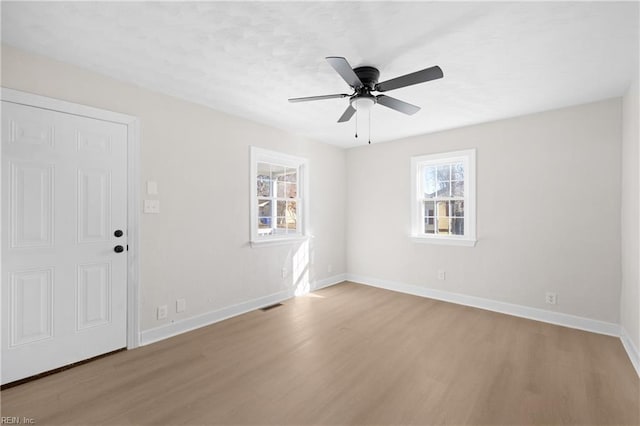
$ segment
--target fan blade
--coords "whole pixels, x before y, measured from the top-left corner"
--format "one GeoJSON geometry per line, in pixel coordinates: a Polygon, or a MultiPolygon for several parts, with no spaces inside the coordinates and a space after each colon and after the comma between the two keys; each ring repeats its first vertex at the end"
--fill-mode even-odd
{"type": "Polygon", "coordinates": [[[434,66],[429,68],[402,76],[376,84],[375,90],[382,92],[396,89],[421,83],[441,78],[443,77],[443,72],[439,66],[434,66]]]}
{"type": "Polygon", "coordinates": [[[333,95],[329,95],[313,96],[309,97],[291,98],[287,100],[292,103],[299,102],[311,101],[320,100],[338,98],[342,98],[350,96],[351,95],[345,94],[331,94],[333,95]]]}
{"type": "Polygon", "coordinates": [[[377,103],[400,112],[404,113],[408,115],[412,115],[419,111],[421,108],[419,107],[386,95],[376,95],[377,103]]]}
{"type": "Polygon", "coordinates": [[[363,86],[363,84],[359,78],[355,73],[353,69],[345,58],[341,57],[326,57],[326,59],[329,63],[340,75],[347,83],[350,86],[355,89],[363,86]]]}
{"type": "Polygon", "coordinates": [[[338,122],[346,122],[350,120],[353,115],[356,111],[351,105],[349,105],[341,117],[339,118],[338,122]]]}

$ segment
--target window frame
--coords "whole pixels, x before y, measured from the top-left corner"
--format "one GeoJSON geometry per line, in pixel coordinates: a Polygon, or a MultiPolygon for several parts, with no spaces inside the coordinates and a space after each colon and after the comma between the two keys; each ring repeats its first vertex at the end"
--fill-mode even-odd
{"type": "Polygon", "coordinates": [[[411,233],[410,238],[415,242],[437,244],[467,246],[474,247],[477,241],[476,234],[476,148],[463,150],[416,156],[411,157],[411,233]],[[464,235],[452,235],[428,234],[424,232],[424,197],[422,191],[422,177],[421,168],[425,166],[462,161],[465,167],[464,188],[464,235]]]}
{"type": "Polygon", "coordinates": [[[307,239],[307,226],[309,219],[308,198],[308,159],[262,148],[251,146],[250,151],[250,242],[252,246],[257,245],[282,244],[307,239]],[[281,235],[260,235],[258,225],[259,212],[257,187],[258,169],[258,163],[267,163],[283,167],[293,168],[297,169],[296,226],[296,233],[281,235]]]}

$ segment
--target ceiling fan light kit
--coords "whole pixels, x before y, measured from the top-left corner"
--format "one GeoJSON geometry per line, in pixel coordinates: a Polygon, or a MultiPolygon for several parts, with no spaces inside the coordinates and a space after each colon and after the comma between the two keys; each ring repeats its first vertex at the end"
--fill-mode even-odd
{"type": "Polygon", "coordinates": [[[355,108],[358,111],[368,112],[372,108],[375,103],[375,98],[371,96],[372,97],[355,97],[351,99],[351,106],[355,108]]]}
{"type": "MultiPolygon", "coordinates": [[[[290,98],[288,102],[301,102],[350,97],[349,105],[337,122],[348,122],[358,110],[370,114],[371,109],[376,103],[408,115],[413,115],[419,111],[420,107],[383,94],[375,95],[370,92],[383,92],[435,80],[443,77],[443,72],[439,66],[435,66],[379,83],[378,79],[380,74],[378,69],[370,66],[352,68],[346,59],[342,57],[326,57],[328,62],[353,90],[352,94],[336,94],[296,98],[290,98]]],[[[357,114],[356,116],[356,139],[357,137],[357,114]]]]}

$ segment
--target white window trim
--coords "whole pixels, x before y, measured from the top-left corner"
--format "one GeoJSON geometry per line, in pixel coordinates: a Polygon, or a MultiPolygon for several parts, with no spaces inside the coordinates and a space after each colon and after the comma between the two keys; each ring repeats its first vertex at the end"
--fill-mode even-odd
{"type": "Polygon", "coordinates": [[[413,242],[423,243],[474,247],[477,241],[476,236],[476,149],[470,149],[457,151],[411,157],[411,238],[413,242]],[[420,223],[424,221],[424,217],[420,217],[421,206],[418,201],[421,194],[419,193],[421,186],[420,180],[419,167],[431,163],[438,163],[445,161],[463,160],[465,164],[465,194],[467,194],[465,208],[465,236],[445,235],[433,235],[422,233],[420,223]]]}
{"type": "Polygon", "coordinates": [[[307,231],[309,220],[309,178],[309,164],[308,159],[252,146],[250,148],[250,195],[251,199],[250,210],[250,242],[252,247],[258,247],[294,243],[308,239],[307,231]],[[256,219],[258,216],[257,189],[256,185],[257,175],[257,162],[263,162],[281,165],[288,167],[294,167],[298,169],[298,173],[299,185],[298,190],[300,195],[298,221],[298,233],[287,235],[277,235],[265,237],[258,237],[258,225],[256,219]]]}

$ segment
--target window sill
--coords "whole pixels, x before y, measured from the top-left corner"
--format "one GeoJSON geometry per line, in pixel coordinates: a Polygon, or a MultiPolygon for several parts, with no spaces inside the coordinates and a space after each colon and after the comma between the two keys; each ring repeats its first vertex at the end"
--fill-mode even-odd
{"type": "Polygon", "coordinates": [[[266,247],[270,246],[291,244],[293,243],[305,241],[310,238],[307,236],[293,236],[291,237],[277,237],[265,239],[255,240],[250,241],[251,247],[266,247]]]}
{"type": "Polygon", "coordinates": [[[414,242],[419,243],[441,245],[461,246],[472,247],[476,245],[477,240],[475,239],[458,238],[442,237],[432,237],[412,235],[411,234],[410,239],[414,242]]]}

